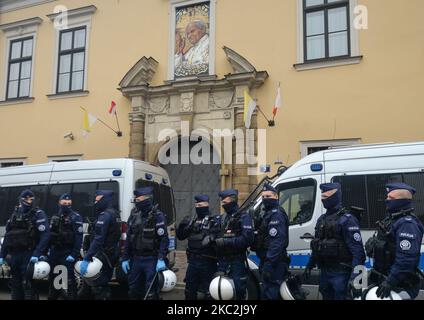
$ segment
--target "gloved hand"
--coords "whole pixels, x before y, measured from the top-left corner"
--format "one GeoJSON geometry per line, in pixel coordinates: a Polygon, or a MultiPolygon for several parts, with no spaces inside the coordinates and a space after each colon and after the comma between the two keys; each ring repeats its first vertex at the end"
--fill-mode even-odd
{"type": "Polygon", "coordinates": [[[129,265],[129,261],[127,260],[123,261],[122,261],[121,265],[122,269],[125,274],[129,274],[128,273],[130,269],[129,265]]]}
{"type": "Polygon", "coordinates": [[[214,240],[212,236],[208,235],[202,240],[202,247],[206,247],[212,243],[214,242],[214,240]]]}
{"type": "Polygon", "coordinates": [[[49,260],[48,257],[43,255],[44,256],[40,256],[39,259],[39,261],[43,261],[47,262],[49,260]]]}
{"type": "Polygon", "coordinates": [[[3,258],[0,258],[0,266],[5,264],[5,262],[3,258]]]}
{"type": "Polygon", "coordinates": [[[39,260],[39,258],[35,256],[33,256],[30,258],[30,262],[33,263],[37,263],[39,260]]]}
{"type": "Polygon", "coordinates": [[[161,271],[166,270],[166,266],[164,260],[161,260],[161,259],[157,261],[156,270],[156,272],[160,272],[161,271]]]}
{"type": "Polygon", "coordinates": [[[215,240],[216,246],[219,248],[221,248],[225,246],[226,245],[225,240],[224,238],[219,238],[215,240]]]}
{"type": "Polygon", "coordinates": [[[80,265],[80,272],[83,277],[87,272],[89,261],[83,260],[80,265]]]}
{"type": "Polygon", "coordinates": [[[391,284],[386,281],[383,281],[378,288],[376,292],[377,297],[382,298],[386,298],[390,297],[391,292],[393,288],[391,284]]]}
{"type": "Polygon", "coordinates": [[[66,262],[72,263],[75,262],[75,258],[73,256],[69,255],[66,259],[66,262]]]}
{"type": "Polygon", "coordinates": [[[307,263],[309,264],[307,265],[303,274],[303,279],[305,282],[309,281],[311,274],[312,269],[316,268],[315,267],[315,265],[307,263]]]}

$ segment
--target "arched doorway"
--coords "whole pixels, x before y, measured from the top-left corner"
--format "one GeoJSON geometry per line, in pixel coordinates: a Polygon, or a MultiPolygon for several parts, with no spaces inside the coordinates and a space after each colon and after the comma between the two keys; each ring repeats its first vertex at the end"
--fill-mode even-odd
{"type": "MultiPolygon", "coordinates": [[[[218,214],[220,210],[220,206],[218,194],[220,190],[220,172],[221,164],[213,164],[213,159],[219,159],[218,155],[213,146],[209,144],[210,152],[210,159],[209,163],[193,164],[189,155],[202,138],[199,138],[198,142],[188,141],[188,138],[181,138],[173,143],[178,145],[178,164],[168,164],[161,166],[168,172],[174,192],[176,210],[177,226],[184,216],[192,216],[195,214],[194,203],[194,196],[197,194],[205,194],[209,196],[210,200],[210,209],[213,214],[218,214]],[[183,158],[190,159],[189,164],[181,164],[183,158]],[[181,143],[186,143],[187,147],[183,148],[181,143]]],[[[177,241],[177,250],[185,250],[187,245],[186,241],[177,241]]],[[[197,152],[197,147],[194,153],[202,156],[202,151],[197,152]]],[[[164,151],[169,156],[171,148],[164,151]]]]}

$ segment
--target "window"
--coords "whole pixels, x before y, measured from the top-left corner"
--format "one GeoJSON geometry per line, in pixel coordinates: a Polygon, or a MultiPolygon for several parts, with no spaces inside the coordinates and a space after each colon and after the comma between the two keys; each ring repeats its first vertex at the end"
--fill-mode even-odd
{"type": "Polygon", "coordinates": [[[361,140],[362,139],[349,139],[345,140],[338,140],[316,141],[301,141],[300,144],[300,149],[301,157],[303,158],[309,155],[320,151],[327,150],[331,148],[349,146],[360,144],[361,140]]]}
{"type": "Polygon", "coordinates": [[[291,225],[302,224],[308,222],[313,216],[316,192],[316,181],[313,179],[304,179],[306,180],[295,181],[281,184],[277,187],[279,194],[280,207],[283,207],[287,214],[291,225]]]}
{"type": "Polygon", "coordinates": [[[29,37],[11,41],[10,44],[8,68],[7,89],[6,98],[7,100],[21,98],[28,98],[30,95],[30,89],[32,68],[33,46],[33,37],[29,37]]]}
{"type": "Polygon", "coordinates": [[[79,91],[82,91],[84,87],[84,82],[86,50],[86,26],[82,27],[61,31],[59,35],[59,50],[57,82],[56,92],[59,93],[79,91]]]}
{"type": "Polygon", "coordinates": [[[424,223],[424,173],[398,173],[374,175],[343,176],[333,177],[332,181],[341,183],[343,198],[342,200],[345,207],[356,206],[366,210],[360,221],[361,228],[366,229],[375,229],[377,221],[381,221],[385,217],[386,213],[385,207],[386,193],[385,185],[388,183],[401,182],[409,184],[416,188],[417,192],[414,196],[414,201],[415,213],[424,223]]]}
{"type": "Polygon", "coordinates": [[[159,204],[159,209],[166,215],[166,219],[167,225],[169,225],[175,222],[176,217],[174,201],[172,189],[165,185],[160,185],[156,182],[139,179],[136,183],[136,188],[145,187],[149,186],[153,187],[153,195],[155,203],[159,204]]]}
{"type": "Polygon", "coordinates": [[[69,156],[48,156],[48,162],[55,162],[59,163],[64,162],[73,162],[82,160],[82,155],[71,155],[69,156]]]}
{"type": "Polygon", "coordinates": [[[337,57],[350,56],[350,25],[349,0],[304,0],[304,52],[305,56],[303,60],[307,61],[332,58],[337,57]]]}
{"type": "Polygon", "coordinates": [[[21,166],[25,165],[26,161],[26,158],[17,158],[15,159],[0,159],[0,168],[7,168],[12,167],[21,166]]]}

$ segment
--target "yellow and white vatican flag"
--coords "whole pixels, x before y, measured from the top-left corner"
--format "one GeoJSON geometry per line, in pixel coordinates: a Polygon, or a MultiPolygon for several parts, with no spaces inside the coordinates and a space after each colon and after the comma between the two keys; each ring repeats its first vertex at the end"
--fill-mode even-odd
{"type": "Polygon", "coordinates": [[[244,121],[246,129],[249,129],[251,124],[251,118],[255,110],[257,105],[256,100],[252,99],[250,95],[249,95],[247,91],[244,91],[244,121]]]}
{"type": "Polygon", "coordinates": [[[93,126],[98,119],[93,115],[89,113],[88,112],[87,110],[83,109],[84,113],[83,124],[82,133],[85,138],[91,131],[92,126],[93,126]]]}

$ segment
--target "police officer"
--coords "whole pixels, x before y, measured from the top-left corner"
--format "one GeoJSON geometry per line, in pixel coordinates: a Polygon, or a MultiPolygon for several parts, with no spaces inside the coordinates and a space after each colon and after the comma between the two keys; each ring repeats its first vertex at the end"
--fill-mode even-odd
{"type": "Polygon", "coordinates": [[[414,210],[412,202],[412,198],[416,191],[413,187],[403,183],[392,183],[386,185],[387,194],[386,205],[387,216],[379,225],[378,234],[367,241],[366,247],[368,256],[372,257],[374,261],[373,269],[371,275],[371,281],[379,286],[376,292],[377,297],[384,298],[390,297],[390,291],[395,291],[399,293],[403,299],[415,299],[419,293],[420,287],[420,280],[417,272],[420,259],[420,251],[424,228],[420,220],[413,214],[414,210]]]}
{"type": "MultiPolygon", "coordinates": [[[[59,208],[59,212],[51,217],[50,224],[50,245],[49,260],[52,272],[57,265],[66,266],[67,270],[67,278],[68,280],[67,287],[64,291],[66,294],[64,298],[68,300],[75,300],[77,297],[77,286],[74,271],[74,265],[76,260],[80,255],[80,250],[82,245],[83,235],[83,224],[82,217],[72,209],[72,200],[70,194],[66,193],[60,196],[58,204],[59,208]]],[[[54,281],[57,274],[51,272],[49,279],[49,289],[48,300],[57,300],[63,291],[59,288],[55,288],[54,281]]]]}
{"type": "Polygon", "coordinates": [[[220,218],[220,228],[215,241],[218,258],[218,272],[224,273],[228,276],[233,279],[236,293],[236,299],[240,300],[244,300],[246,295],[248,272],[246,261],[246,251],[254,241],[254,233],[251,216],[246,212],[240,212],[238,204],[238,190],[229,189],[218,193],[221,200],[221,204],[225,212],[220,218]]]}
{"type": "Polygon", "coordinates": [[[265,211],[257,230],[258,232],[255,238],[256,252],[261,261],[259,269],[260,270],[262,285],[261,299],[266,300],[278,300],[280,297],[280,286],[287,276],[288,270],[289,259],[287,255],[288,237],[288,228],[289,224],[287,214],[279,207],[278,191],[269,184],[265,184],[262,193],[262,201],[265,211]]]}
{"type": "Polygon", "coordinates": [[[135,202],[135,207],[132,211],[128,220],[127,239],[121,265],[124,273],[128,274],[129,296],[131,300],[142,299],[148,294],[147,299],[158,299],[158,282],[152,283],[155,279],[156,273],[166,269],[166,265],[165,261],[169,243],[165,215],[154,206],[153,191],[153,187],[145,187],[134,190],[135,202]]]}
{"type": "Polygon", "coordinates": [[[44,256],[48,246],[50,233],[49,230],[48,219],[44,211],[33,206],[35,195],[31,190],[28,189],[21,192],[19,199],[19,203],[6,225],[6,232],[0,255],[0,265],[4,264],[6,259],[11,269],[11,282],[12,300],[31,300],[38,299],[38,294],[32,283],[32,275],[26,274],[30,263],[35,263],[39,261],[40,257],[44,256]]]}
{"type": "Polygon", "coordinates": [[[343,208],[341,202],[342,196],[340,183],[326,183],[320,185],[322,203],[327,212],[318,219],[315,229],[315,238],[311,243],[312,255],[305,271],[305,278],[308,279],[311,271],[317,264],[321,271],[320,284],[319,288],[324,300],[345,300],[350,298],[359,296],[362,292],[360,288],[356,288],[353,284],[358,275],[355,270],[356,266],[365,264],[365,255],[359,225],[358,219],[348,211],[343,208]],[[351,295],[347,295],[350,287],[351,295]]]}
{"type": "Polygon", "coordinates": [[[191,219],[188,215],[182,220],[177,229],[176,235],[179,240],[183,240],[188,239],[187,255],[188,265],[185,280],[186,285],[185,290],[185,296],[186,300],[197,300],[197,293],[201,291],[206,299],[210,299],[208,287],[214,276],[217,270],[217,259],[212,246],[204,239],[211,236],[211,226],[213,229],[213,224],[219,223],[216,217],[212,217],[209,208],[209,197],[206,195],[195,195],[195,204],[196,216],[191,219]]]}
{"type": "Polygon", "coordinates": [[[90,242],[88,251],[85,255],[83,261],[81,262],[80,269],[82,275],[86,274],[89,263],[95,255],[103,264],[100,276],[95,280],[86,283],[91,289],[94,299],[99,300],[109,300],[111,294],[109,284],[113,274],[113,269],[115,264],[119,258],[119,241],[121,236],[120,225],[120,217],[116,210],[112,206],[114,192],[110,190],[97,190],[95,194],[95,201],[94,206],[95,210],[98,215],[95,222],[94,233],[90,235],[90,242]]]}

